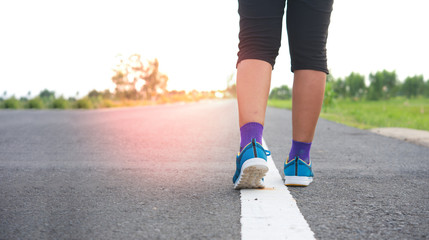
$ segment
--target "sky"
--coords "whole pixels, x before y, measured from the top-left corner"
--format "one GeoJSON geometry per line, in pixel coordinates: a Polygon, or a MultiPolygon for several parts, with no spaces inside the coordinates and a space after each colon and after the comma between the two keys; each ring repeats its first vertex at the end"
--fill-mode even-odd
{"type": "MultiPolygon", "coordinates": [[[[80,97],[92,90],[115,89],[111,80],[112,69],[119,54],[126,56],[137,52],[147,59],[158,58],[160,71],[169,76],[168,90],[217,90],[226,88],[228,76],[235,73],[238,47],[239,17],[237,12],[238,2],[233,0],[202,1],[198,0],[142,0],[100,1],[78,0],[70,1],[48,0],[1,0],[0,5],[0,95],[7,90],[7,96],[26,96],[29,91],[32,98],[45,88],[55,91],[57,95],[74,96],[78,93],[80,97]]],[[[397,0],[335,0],[328,40],[328,65],[334,77],[343,77],[354,71],[366,76],[379,70],[396,71],[401,81],[408,76],[424,74],[425,79],[429,79],[429,35],[428,0],[410,0],[406,2],[397,0]]],[[[285,84],[292,87],[293,75],[290,71],[287,37],[284,24],[282,44],[272,78],[272,88],[285,84]]]]}

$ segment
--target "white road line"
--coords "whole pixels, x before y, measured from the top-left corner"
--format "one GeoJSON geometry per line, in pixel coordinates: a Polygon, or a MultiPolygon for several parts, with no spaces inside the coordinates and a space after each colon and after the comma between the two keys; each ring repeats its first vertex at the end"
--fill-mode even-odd
{"type": "MultiPolygon", "coordinates": [[[[295,201],[285,185],[273,161],[271,156],[268,156],[268,163],[269,171],[264,179],[266,188],[261,190],[253,189],[241,189],[241,232],[243,240],[260,239],[315,239],[314,234],[311,230],[308,224],[299,210],[295,201]]],[[[268,150],[268,147],[263,139],[263,147],[268,150]]]]}

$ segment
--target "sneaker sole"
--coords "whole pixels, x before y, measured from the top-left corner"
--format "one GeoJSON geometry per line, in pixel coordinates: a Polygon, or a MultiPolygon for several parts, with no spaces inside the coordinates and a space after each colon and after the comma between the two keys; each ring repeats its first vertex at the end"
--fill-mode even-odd
{"type": "Polygon", "coordinates": [[[263,188],[265,187],[262,179],[268,171],[269,169],[265,160],[260,158],[254,158],[246,160],[243,164],[240,175],[236,181],[234,185],[234,189],[252,189],[263,188]]]}
{"type": "Polygon", "coordinates": [[[313,178],[312,177],[298,176],[286,176],[284,181],[286,186],[308,186],[313,180],[313,178]]]}

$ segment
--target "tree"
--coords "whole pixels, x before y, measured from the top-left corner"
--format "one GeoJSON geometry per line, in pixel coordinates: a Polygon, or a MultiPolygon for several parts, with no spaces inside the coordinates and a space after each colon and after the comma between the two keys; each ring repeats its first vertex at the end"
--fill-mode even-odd
{"type": "Polygon", "coordinates": [[[333,85],[335,81],[327,81],[325,88],[323,103],[322,107],[324,112],[326,113],[327,109],[332,107],[334,104],[335,93],[333,89],[333,85]]]}
{"type": "Polygon", "coordinates": [[[427,80],[426,81],[424,89],[424,96],[429,98],[429,79],[427,80]]]}
{"type": "Polygon", "coordinates": [[[336,79],[338,80],[326,81],[331,83],[332,90],[335,94],[336,97],[340,97],[345,98],[346,96],[346,85],[345,81],[340,78],[336,79]]]}
{"type": "Polygon", "coordinates": [[[116,94],[121,98],[128,98],[135,99],[139,96],[137,96],[136,84],[139,79],[142,79],[139,73],[139,69],[143,69],[143,64],[140,59],[140,55],[131,55],[128,59],[124,59],[120,58],[119,63],[113,68],[114,74],[112,77],[112,81],[116,84],[116,94]]]}
{"type": "Polygon", "coordinates": [[[143,77],[144,81],[145,79],[145,84],[141,87],[140,91],[144,93],[143,94],[144,98],[149,99],[153,99],[159,94],[164,94],[167,92],[166,87],[167,87],[168,77],[167,75],[160,72],[159,71],[159,63],[157,59],[153,59],[155,60],[149,61],[149,66],[145,69],[143,77]]]}
{"type": "Polygon", "coordinates": [[[98,90],[93,89],[95,90],[93,90],[88,93],[88,97],[93,98],[97,98],[102,95],[102,93],[97,91],[98,90]]]}
{"type": "Polygon", "coordinates": [[[46,98],[48,99],[53,98],[55,97],[55,93],[54,91],[50,91],[47,89],[42,90],[39,94],[39,97],[42,98],[46,98]]]}
{"type": "Polygon", "coordinates": [[[357,73],[352,72],[350,75],[345,78],[345,88],[347,97],[355,98],[359,98],[362,97],[365,92],[366,87],[365,84],[365,78],[364,76],[357,73]]]}
{"type": "Polygon", "coordinates": [[[111,99],[112,98],[112,94],[109,89],[107,89],[102,92],[102,97],[105,99],[111,99]]]}
{"type": "Polygon", "coordinates": [[[393,96],[396,92],[397,76],[395,71],[390,72],[385,70],[381,71],[379,71],[374,74],[370,74],[369,78],[370,80],[370,84],[368,94],[368,99],[371,100],[387,99],[393,96]]]}
{"type": "Polygon", "coordinates": [[[417,95],[423,95],[424,93],[425,84],[424,82],[423,75],[418,75],[411,77],[407,77],[401,87],[401,91],[407,98],[419,96],[417,95]]]}
{"type": "Polygon", "coordinates": [[[272,90],[269,96],[269,99],[278,99],[285,100],[290,99],[292,95],[291,92],[291,91],[287,85],[282,85],[282,86],[274,88],[272,90]]]}
{"type": "Polygon", "coordinates": [[[42,90],[39,94],[40,99],[46,104],[52,102],[55,98],[55,93],[54,91],[50,91],[47,89],[43,89],[45,90],[42,90]]]}
{"type": "Polygon", "coordinates": [[[234,73],[232,73],[228,76],[227,81],[227,87],[225,93],[226,93],[228,97],[232,97],[235,98],[237,97],[236,86],[236,82],[234,80],[234,73]]]}
{"type": "Polygon", "coordinates": [[[153,99],[157,97],[157,95],[166,93],[166,89],[168,80],[168,75],[159,72],[159,62],[156,58],[148,61],[144,64],[140,54],[134,54],[126,59],[120,59],[119,63],[113,68],[114,74],[112,77],[112,81],[116,84],[116,94],[123,97],[136,99],[140,97],[147,99],[153,99]]]}

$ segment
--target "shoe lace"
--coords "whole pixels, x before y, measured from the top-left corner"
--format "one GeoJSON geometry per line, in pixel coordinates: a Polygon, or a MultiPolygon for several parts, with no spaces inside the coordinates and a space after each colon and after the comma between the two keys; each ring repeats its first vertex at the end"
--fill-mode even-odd
{"type": "Polygon", "coordinates": [[[266,156],[270,156],[271,154],[271,152],[267,150],[265,150],[266,156]]]}

